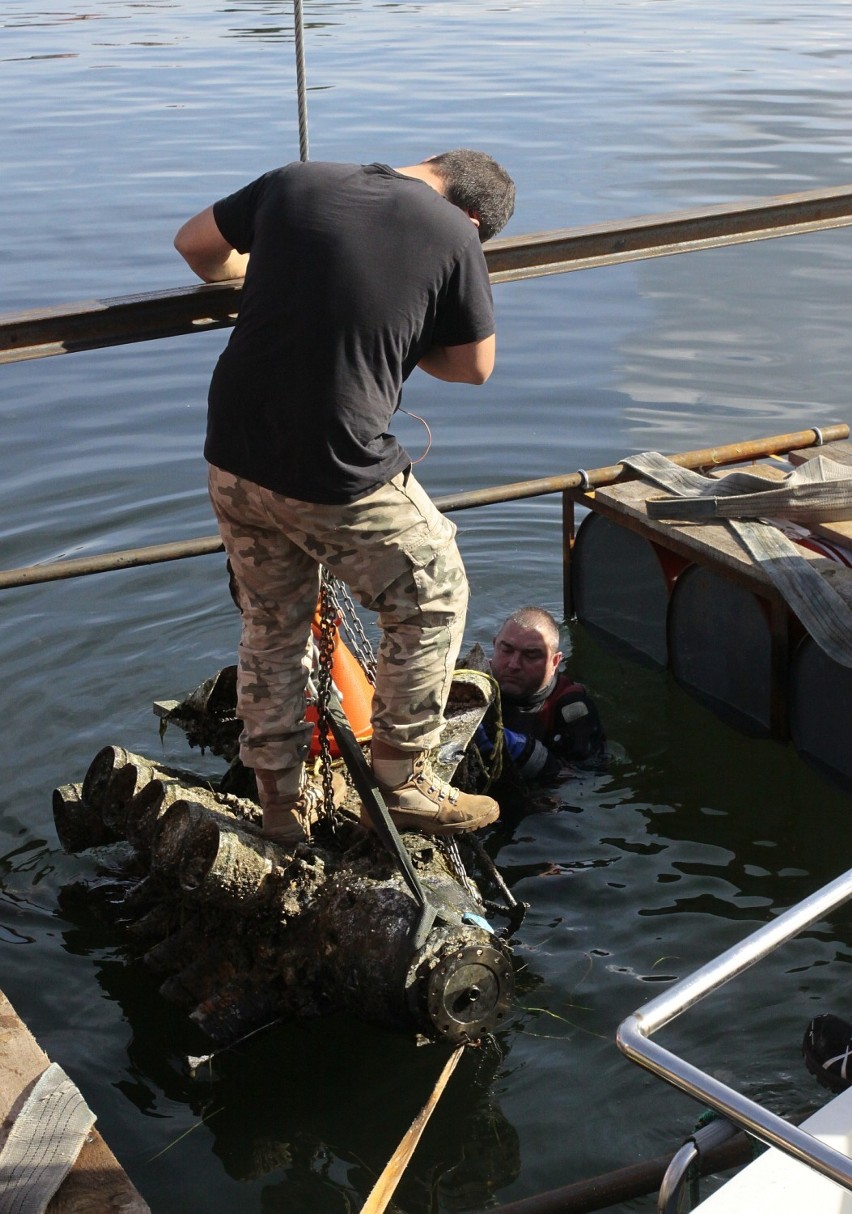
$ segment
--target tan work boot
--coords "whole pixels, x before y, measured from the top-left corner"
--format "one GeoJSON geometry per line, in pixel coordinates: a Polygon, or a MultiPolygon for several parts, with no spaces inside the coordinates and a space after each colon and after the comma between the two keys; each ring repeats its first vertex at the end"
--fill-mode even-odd
{"type": "MultiPolygon", "coordinates": [[[[303,779],[300,790],[294,794],[291,790],[293,781],[292,772],[279,772],[263,769],[255,769],[259,798],[263,813],[261,835],[284,846],[294,846],[311,838],[311,829],[318,821],[324,811],[324,794],[322,785],[303,779]]],[[[332,792],[335,805],[341,804],[347,792],[346,780],[341,773],[334,771],[332,775],[332,792]]]]}
{"type": "MultiPolygon", "coordinates": [[[[426,834],[449,835],[468,832],[485,826],[495,821],[499,815],[499,804],[490,797],[467,794],[445,782],[432,772],[427,752],[411,757],[406,765],[411,769],[406,779],[390,787],[382,782],[384,764],[374,749],[373,762],[375,775],[392,820],[398,829],[418,830],[426,834]]],[[[369,828],[371,824],[367,810],[362,810],[361,823],[369,828]]]]}

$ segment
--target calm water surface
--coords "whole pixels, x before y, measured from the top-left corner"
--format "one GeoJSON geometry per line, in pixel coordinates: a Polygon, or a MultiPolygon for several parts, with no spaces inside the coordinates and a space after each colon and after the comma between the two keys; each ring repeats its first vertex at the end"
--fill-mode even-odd
{"type": "MultiPolygon", "coordinates": [[[[49,807],[52,787],[79,778],[103,744],[160,753],[151,701],[187,691],[233,657],[237,631],[218,558],[6,592],[0,615],[0,652],[5,689],[0,806],[0,984],[48,1051],[79,1083],[111,1145],[156,1213],[356,1211],[433,1084],[444,1056],[344,1019],[281,1028],[224,1057],[213,1073],[191,1083],[181,1069],[186,1027],[109,933],[57,910],[58,891],[87,867],[58,848],[49,807]]],[[[650,997],[843,870],[849,799],[814,776],[788,748],[735,735],[660,676],[612,658],[575,628],[575,671],[593,686],[619,757],[608,771],[565,788],[566,811],[536,816],[494,843],[509,883],[532,906],[517,940],[519,1000],[497,1046],[464,1058],[396,1196],[406,1214],[485,1209],[677,1148],[700,1110],[625,1061],[612,1043],[617,1023],[650,997]]],[[[399,3],[305,0],[311,157],[404,163],[459,143],[488,148],[516,175],[520,202],[509,235],[850,182],[852,109],[848,0],[708,0],[536,0],[399,3]]],[[[405,405],[428,418],[435,440],[419,474],[435,494],[605,464],[632,450],[676,450],[850,419],[849,231],[838,231],[497,287],[499,369],[480,392],[413,377],[405,405]]],[[[291,5],[283,0],[4,1],[0,15],[0,205],[4,227],[0,311],[175,287],[189,280],[170,243],[181,221],[217,197],[298,152],[291,5]]],[[[212,533],[201,454],[207,378],[226,335],[216,333],[9,366],[0,375],[0,530],[4,567],[212,533]]],[[[848,1011],[850,923],[838,914],[727,988],[663,1038],[774,1109],[795,1116],[821,1103],[797,1053],[804,1022],[822,1007],[848,1011]]],[[[532,596],[560,612],[559,504],[545,498],[457,516],[474,597],[468,639],[487,642],[504,613],[532,596]]],[[[424,445],[422,427],[403,416],[397,429],[416,456],[424,445]]],[[[166,758],[188,761],[177,737],[166,737],[166,758]]]]}

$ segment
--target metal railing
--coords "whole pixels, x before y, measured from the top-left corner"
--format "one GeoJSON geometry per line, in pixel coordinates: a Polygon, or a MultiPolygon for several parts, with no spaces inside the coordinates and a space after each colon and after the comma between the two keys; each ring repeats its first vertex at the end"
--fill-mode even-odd
{"type": "MultiPolygon", "coordinates": [[[[501,283],[796,234],[820,231],[852,225],[852,185],[836,188],[760,198],[668,214],[648,216],[490,241],[484,249],[492,283],[501,283]]],[[[241,279],[226,283],[192,286],[151,293],[96,300],[0,316],[0,364],[209,330],[233,325],[239,303],[241,279]]]]}
{"type": "MultiPolygon", "coordinates": [[[[490,241],[484,250],[492,283],[498,283],[740,243],[852,225],[852,185],[835,188],[761,198],[684,211],[490,241]]],[[[0,316],[0,364],[170,337],[233,325],[239,305],[242,280],[62,305],[0,316]]],[[[1,571],[0,590],[223,551],[217,535],[1,571]]],[[[437,508],[445,512],[559,492],[563,493],[563,557],[571,544],[570,491],[614,482],[625,473],[621,463],[591,473],[577,472],[437,498],[437,508]]],[[[745,460],[849,436],[847,427],[835,427],[758,441],[778,443],[760,452],[754,442],[731,445],[725,457],[715,448],[669,457],[686,467],[697,468],[745,460]]]]}
{"type": "MultiPolygon", "coordinates": [[[[484,488],[435,498],[435,506],[444,513],[558,493],[563,496],[563,572],[566,613],[570,615],[567,554],[573,538],[572,493],[600,487],[634,474],[621,463],[610,466],[484,488]]],[[[219,536],[208,536],[61,561],[50,562],[0,571],[0,590],[155,564],[221,552],[223,547],[219,536]]],[[[692,470],[724,466],[846,439],[849,435],[849,425],[836,424],[710,448],[703,448],[668,456],[675,464],[692,470]]]]}
{"type": "Polygon", "coordinates": [[[651,1040],[653,1034],[704,998],[852,897],[852,869],[799,903],[644,1006],[620,1025],[616,1044],[627,1057],[724,1116],[769,1145],[776,1147],[852,1191],[852,1160],[836,1150],[651,1040]]]}

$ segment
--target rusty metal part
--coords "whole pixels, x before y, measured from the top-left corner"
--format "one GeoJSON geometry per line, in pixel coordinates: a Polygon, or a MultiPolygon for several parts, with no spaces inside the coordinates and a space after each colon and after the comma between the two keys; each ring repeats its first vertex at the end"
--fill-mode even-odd
{"type": "Polygon", "coordinates": [[[512,966],[506,954],[495,948],[484,944],[467,946],[440,957],[429,975],[426,987],[426,1002],[428,1017],[438,1034],[454,1044],[477,1039],[484,1033],[492,1032],[499,1027],[511,1003],[514,986],[512,966]]]}
{"type": "MultiPolygon", "coordinates": [[[[523,482],[518,482],[455,495],[446,495],[435,500],[436,506],[445,513],[491,504],[577,489],[587,491],[634,477],[620,462],[609,466],[523,482]]],[[[841,423],[820,428],[810,427],[805,430],[668,455],[668,459],[682,467],[695,470],[716,467],[783,453],[801,448],[847,439],[849,431],[848,425],[841,423]]]]}
{"type": "MultiPolygon", "coordinates": [[[[591,1214],[599,1211],[621,1209],[622,1203],[657,1192],[671,1160],[671,1156],[661,1156],[648,1160],[500,1206],[498,1214],[591,1214]]],[[[703,1176],[742,1166],[754,1158],[754,1142],[747,1134],[739,1134],[729,1141],[706,1152],[698,1162],[698,1172],[703,1176]]]]}
{"type": "Polygon", "coordinates": [[[28,566],[0,572],[0,589],[66,579],[96,573],[144,566],[192,557],[224,552],[224,548],[219,535],[198,538],[111,552],[95,556],[28,566]]]}
{"type": "Polygon", "coordinates": [[[509,938],[518,931],[530,904],[516,899],[493,860],[476,834],[472,831],[464,838],[464,843],[474,854],[476,858],[505,900],[506,908],[500,908],[500,913],[508,915],[509,921],[506,934],[509,938]]]}
{"type": "MultiPolygon", "coordinates": [[[[668,214],[655,215],[493,240],[484,249],[492,283],[506,282],[801,233],[832,229],[852,224],[852,185],[835,188],[753,199],[668,214]]],[[[150,293],[88,301],[0,316],[0,364],[178,335],[233,325],[238,310],[242,279],[150,293]]]]}
{"type": "Polygon", "coordinates": [[[776,237],[837,228],[852,224],[852,186],[848,186],[738,201],[681,212],[647,216],[489,242],[486,252],[492,282],[503,282],[706,249],[776,237]]]}
{"type": "Polygon", "coordinates": [[[193,332],[232,326],[236,318],[242,279],[229,282],[180,288],[144,294],[85,301],[0,316],[0,364],[181,335],[193,332]]]}

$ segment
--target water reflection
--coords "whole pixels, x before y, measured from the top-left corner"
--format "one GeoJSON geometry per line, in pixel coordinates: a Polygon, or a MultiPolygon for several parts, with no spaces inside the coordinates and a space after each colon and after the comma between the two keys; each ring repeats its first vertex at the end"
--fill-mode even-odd
{"type": "MultiPolygon", "coordinates": [[[[263,1210],[348,1210],[365,1198],[411,1121],[428,1098],[448,1055],[443,1045],[418,1048],[409,1041],[341,1016],[273,1026],[219,1052],[193,1070],[186,1059],[203,1054],[210,1044],[179,1011],[160,997],[156,981],[139,962],[119,956],[97,962],[97,985],[119,1006],[130,1031],[124,1076],[113,1081],[115,1087],[144,1117],[162,1121],[161,1151],[180,1150],[172,1106],[185,1106],[195,1130],[209,1136],[211,1149],[231,1179],[244,1183],[263,1180],[263,1210]]],[[[495,1089],[510,1047],[505,1033],[467,1051],[418,1150],[418,1166],[399,1188],[400,1204],[413,1213],[430,1211],[436,1189],[448,1210],[486,1207],[497,1189],[509,1185],[521,1170],[518,1135],[501,1110],[495,1089]]],[[[92,923],[65,931],[66,947],[75,951],[91,946],[92,923]]]]}

